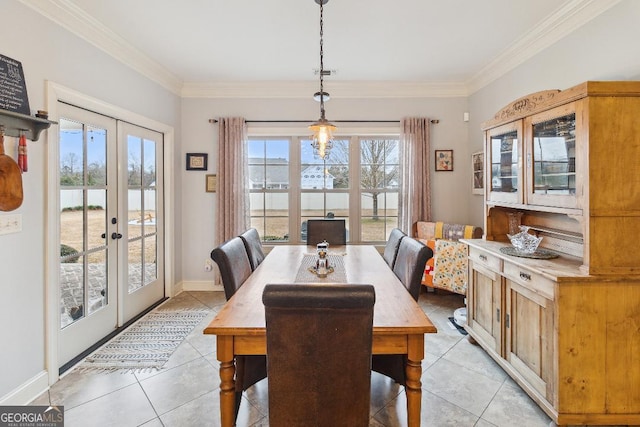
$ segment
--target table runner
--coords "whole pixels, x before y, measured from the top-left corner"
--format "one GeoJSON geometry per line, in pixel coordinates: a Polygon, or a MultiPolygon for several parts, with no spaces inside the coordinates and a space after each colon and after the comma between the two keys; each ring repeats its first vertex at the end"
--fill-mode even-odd
{"type": "Polygon", "coordinates": [[[342,255],[329,254],[328,256],[329,265],[334,268],[333,272],[328,274],[326,278],[320,278],[308,269],[316,265],[317,254],[305,254],[296,276],[295,281],[297,283],[347,283],[347,278],[342,255]]]}

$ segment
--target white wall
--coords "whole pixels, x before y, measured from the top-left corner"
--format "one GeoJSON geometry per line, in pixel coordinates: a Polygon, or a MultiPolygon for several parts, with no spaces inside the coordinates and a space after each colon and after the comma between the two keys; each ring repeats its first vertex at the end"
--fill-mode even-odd
{"type": "MultiPolygon", "coordinates": [[[[216,193],[205,193],[205,173],[216,173],[217,157],[217,126],[208,122],[210,118],[225,116],[241,116],[248,120],[316,120],[319,114],[319,106],[310,95],[308,99],[184,99],[182,104],[183,152],[175,155],[184,159],[187,152],[205,152],[209,154],[209,168],[207,172],[186,171],[183,175],[182,189],[183,205],[189,207],[183,211],[182,233],[183,237],[183,282],[213,282],[216,272],[204,272],[204,263],[214,246],[215,238],[215,213],[216,193]]],[[[341,99],[336,97],[326,104],[326,116],[330,120],[398,120],[406,116],[423,116],[441,120],[439,124],[432,125],[431,140],[432,154],[434,149],[454,149],[454,171],[433,173],[433,211],[435,219],[466,223],[469,219],[469,199],[471,195],[470,149],[467,144],[468,124],[463,121],[463,113],[468,109],[467,98],[390,99],[341,99]]],[[[338,123],[339,128],[347,125],[338,123]]]]}
{"type": "MultiPolygon", "coordinates": [[[[38,14],[14,0],[0,0],[0,8],[3,19],[0,28],[0,53],[21,62],[23,66],[31,110],[46,109],[45,94],[45,81],[50,80],[93,97],[174,127],[179,136],[179,98],[38,14]]],[[[46,178],[46,134],[42,133],[38,142],[29,142],[29,171],[23,175],[24,201],[22,207],[10,213],[22,215],[23,232],[0,236],[0,340],[2,347],[0,354],[0,402],[12,397],[24,385],[45,371],[45,298],[46,178]]],[[[13,138],[6,138],[5,143],[8,154],[15,155],[13,138]]],[[[57,132],[57,126],[53,126],[52,131],[57,132]]],[[[177,232],[176,241],[181,241],[177,232]]]]}
{"type": "MultiPolygon", "coordinates": [[[[470,96],[469,105],[471,115],[469,139],[469,144],[473,150],[480,150],[482,146],[481,122],[488,120],[499,110],[515,99],[540,90],[557,89],[564,90],[588,80],[640,80],[640,57],[638,53],[637,42],[640,38],[640,0],[625,0],[526,62],[491,84],[470,96]]],[[[470,217],[472,222],[482,224],[483,212],[481,198],[473,199],[470,217]]]]}

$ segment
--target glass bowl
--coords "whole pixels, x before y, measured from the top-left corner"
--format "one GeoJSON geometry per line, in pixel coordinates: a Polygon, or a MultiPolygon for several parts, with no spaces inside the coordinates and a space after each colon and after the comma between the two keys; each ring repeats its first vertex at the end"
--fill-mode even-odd
{"type": "Polygon", "coordinates": [[[516,251],[526,254],[531,254],[535,253],[539,245],[542,240],[542,237],[537,237],[529,233],[528,234],[529,226],[519,226],[520,232],[514,235],[508,234],[507,235],[516,251]]]}

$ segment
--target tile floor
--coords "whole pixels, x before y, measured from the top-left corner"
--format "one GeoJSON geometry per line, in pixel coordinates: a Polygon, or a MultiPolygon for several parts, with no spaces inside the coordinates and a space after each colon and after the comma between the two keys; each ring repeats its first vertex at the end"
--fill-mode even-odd
{"type": "MultiPolygon", "coordinates": [[[[45,393],[36,399],[33,404],[65,405],[65,427],[139,426],[152,427],[218,426],[220,422],[219,413],[219,365],[215,356],[215,337],[202,335],[202,331],[225,302],[223,292],[184,292],[164,304],[176,307],[208,307],[212,312],[188,337],[175,352],[161,371],[146,373],[104,373],[69,371],[45,393]]],[[[462,306],[462,296],[447,294],[422,292],[419,303],[438,328],[438,334],[426,334],[422,381],[422,426],[509,426],[548,426],[550,420],[480,347],[471,344],[447,320],[455,308],[462,306]]],[[[403,388],[383,376],[372,373],[371,426],[406,426],[406,402],[403,388]]],[[[237,426],[268,426],[267,383],[263,380],[247,391],[243,398],[237,426]]]]}

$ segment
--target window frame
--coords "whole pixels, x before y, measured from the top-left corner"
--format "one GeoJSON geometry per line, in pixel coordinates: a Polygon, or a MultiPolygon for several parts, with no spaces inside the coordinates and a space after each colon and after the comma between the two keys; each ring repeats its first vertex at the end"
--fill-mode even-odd
{"type": "MultiPolygon", "coordinates": [[[[301,224],[303,219],[301,213],[301,173],[302,169],[301,152],[301,144],[303,140],[309,140],[309,129],[297,127],[262,127],[248,126],[247,136],[248,140],[270,140],[277,139],[289,141],[289,189],[249,189],[250,193],[288,192],[289,214],[289,241],[263,241],[263,245],[298,244],[306,244],[301,238],[301,224]]],[[[349,232],[348,244],[362,244],[383,245],[386,241],[362,241],[361,236],[361,200],[363,192],[360,183],[361,170],[360,157],[360,141],[370,139],[392,139],[397,140],[400,146],[400,126],[375,126],[363,128],[343,128],[334,138],[349,141],[349,189],[331,189],[330,192],[340,192],[348,194],[348,205],[349,215],[347,225],[349,232]]],[[[327,189],[305,189],[304,192],[311,192],[325,193],[327,189]]]]}

